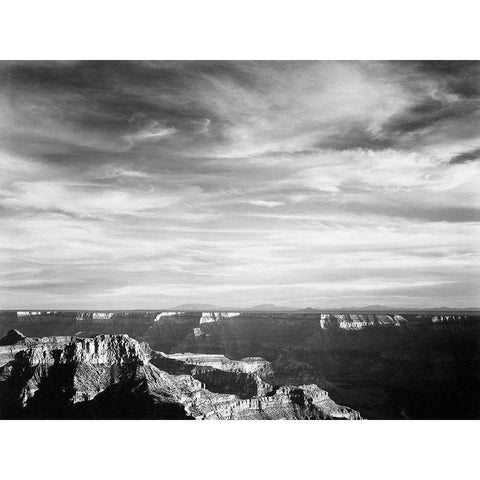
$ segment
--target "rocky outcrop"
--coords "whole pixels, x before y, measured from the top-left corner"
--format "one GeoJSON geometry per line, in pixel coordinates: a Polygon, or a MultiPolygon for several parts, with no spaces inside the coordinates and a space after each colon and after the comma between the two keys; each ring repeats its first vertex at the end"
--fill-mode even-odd
{"type": "MultiPolygon", "coordinates": [[[[43,312],[39,311],[18,311],[16,312],[18,320],[24,320],[22,319],[28,318],[32,316],[39,316],[43,314],[43,312]]],[[[46,314],[51,313],[49,312],[45,312],[46,314]]]]}
{"type": "Polygon", "coordinates": [[[131,363],[142,363],[147,361],[146,355],[139,343],[131,339],[126,335],[100,335],[93,338],[59,337],[27,338],[13,329],[0,342],[10,341],[9,345],[16,348],[9,348],[10,357],[4,355],[2,362],[14,360],[20,360],[27,365],[48,364],[77,363],[86,362],[93,365],[103,364],[107,365],[131,363]],[[19,357],[18,351],[22,351],[19,357]]]}
{"type": "Polygon", "coordinates": [[[213,368],[205,357],[200,358],[184,356],[175,358],[154,351],[125,335],[100,335],[92,338],[62,337],[26,338],[19,332],[11,331],[0,343],[0,418],[137,418],[260,419],[280,418],[291,419],[313,419],[360,418],[360,414],[348,408],[336,405],[325,391],[313,385],[297,387],[273,387],[262,381],[256,372],[268,370],[268,362],[262,359],[246,359],[242,361],[231,361],[225,357],[214,359],[210,362],[226,369],[213,368]],[[250,380],[258,383],[249,398],[241,398],[237,395],[218,391],[211,391],[194,375],[205,377],[214,387],[216,381],[219,390],[221,386],[240,379],[240,383],[250,380]],[[167,368],[174,374],[163,370],[158,366],[167,368]]]}
{"type": "Polygon", "coordinates": [[[261,419],[289,419],[293,420],[300,419],[320,420],[327,419],[339,419],[358,420],[362,418],[359,413],[347,407],[340,407],[331,400],[326,392],[315,385],[303,385],[298,387],[282,387],[275,390],[270,395],[254,398],[239,400],[231,399],[221,402],[216,402],[211,410],[203,418],[208,419],[212,418],[238,420],[261,419]]]}
{"type": "Polygon", "coordinates": [[[25,344],[26,337],[20,332],[15,329],[13,329],[8,332],[6,336],[0,339],[0,346],[13,345],[21,343],[21,344],[25,344]]]}
{"type": "Polygon", "coordinates": [[[338,328],[346,330],[359,330],[368,327],[377,327],[386,325],[399,327],[406,322],[406,319],[400,315],[370,314],[320,314],[320,326],[322,329],[329,328],[338,328]]]}
{"type": "Polygon", "coordinates": [[[468,317],[461,315],[434,315],[432,318],[432,323],[461,323],[466,321],[468,317]]]}
{"type": "Polygon", "coordinates": [[[265,376],[271,375],[272,373],[271,363],[260,357],[249,357],[238,360],[232,360],[220,354],[211,354],[178,353],[165,356],[168,358],[181,361],[188,364],[203,366],[208,366],[222,370],[231,372],[254,373],[265,376]]]}
{"type": "Polygon", "coordinates": [[[238,312],[202,312],[199,322],[200,324],[207,323],[217,322],[221,320],[228,319],[239,316],[241,314],[238,312]]]}
{"type": "Polygon", "coordinates": [[[155,322],[159,321],[162,317],[169,317],[177,315],[181,315],[182,312],[168,311],[164,311],[166,312],[161,312],[156,315],[154,321],[155,322]]]}
{"type": "Polygon", "coordinates": [[[194,354],[188,353],[167,355],[161,352],[151,352],[150,362],[159,368],[173,374],[188,374],[199,380],[211,391],[221,393],[234,394],[243,399],[267,394],[272,391],[272,386],[265,381],[273,377],[270,363],[261,358],[248,358],[237,361],[229,359],[222,355],[194,354]]]}

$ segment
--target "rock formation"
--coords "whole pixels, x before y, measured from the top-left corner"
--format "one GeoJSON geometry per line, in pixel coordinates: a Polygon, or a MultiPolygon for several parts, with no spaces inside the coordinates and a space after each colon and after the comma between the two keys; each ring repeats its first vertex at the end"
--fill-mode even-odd
{"type": "Polygon", "coordinates": [[[199,322],[200,324],[205,323],[209,323],[216,322],[220,320],[227,319],[239,316],[241,314],[238,312],[202,312],[199,322]]]}
{"type": "Polygon", "coordinates": [[[119,418],[192,419],[361,419],[359,413],[347,407],[339,406],[329,398],[328,393],[315,385],[287,386],[271,386],[260,378],[260,374],[268,376],[271,368],[268,362],[258,358],[232,361],[223,356],[167,355],[151,350],[147,344],[142,344],[126,335],[99,335],[92,338],[83,338],[72,336],[33,338],[25,337],[19,332],[11,330],[0,342],[0,418],[119,418]],[[241,398],[247,391],[245,386],[249,381],[251,386],[248,398],[241,398]],[[225,393],[226,386],[230,385],[231,393],[225,393]],[[205,388],[207,381],[212,390],[205,388]]]}
{"type": "Polygon", "coordinates": [[[387,325],[396,326],[400,326],[406,322],[406,319],[400,315],[370,314],[355,314],[320,314],[320,326],[322,329],[331,328],[338,328],[346,330],[359,330],[368,327],[377,327],[387,325]]]}
{"type": "Polygon", "coordinates": [[[15,328],[28,337],[73,336],[86,338],[103,334],[117,335],[126,334],[140,342],[146,342],[156,351],[160,351],[171,358],[152,357],[152,361],[172,364],[185,363],[185,372],[219,393],[234,394],[246,400],[261,387],[256,376],[270,385],[301,385],[314,383],[326,388],[334,400],[350,406],[367,418],[480,418],[480,314],[436,310],[429,312],[370,311],[328,312],[309,310],[292,312],[274,311],[211,312],[204,307],[204,311],[119,311],[101,312],[39,311],[0,311],[0,337],[15,328]],[[262,357],[273,370],[268,375],[240,370],[248,357],[262,357]],[[231,366],[236,379],[220,379],[231,366]],[[192,352],[183,358],[173,356],[179,352],[192,352]],[[202,357],[198,354],[217,356],[202,357]]]}

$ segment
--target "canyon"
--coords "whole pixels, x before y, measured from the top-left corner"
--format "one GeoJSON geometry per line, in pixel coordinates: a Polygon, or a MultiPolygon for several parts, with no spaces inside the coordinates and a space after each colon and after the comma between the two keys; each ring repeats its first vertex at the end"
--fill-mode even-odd
{"type": "MultiPolygon", "coordinates": [[[[110,398],[133,398],[135,390],[149,408],[144,418],[161,418],[160,412],[194,418],[349,418],[386,419],[465,419],[480,418],[480,315],[476,312],[434,311],[344,311],[340,312],[300,311],[181,311],[175,309],[162,311],[0,311],[0,359],[2,366],[2,384],[17,385],[16,393],[4,394],[9,398],[27,398],[28,408],[16,406],[15,415],[34,417],[34,406],[48,389],[32,387],[39,378],[49,379],[56,369],[68,385],[84,385],[64,401],[70,406],[61,408],[63,417],[106,415],[102,408],[110,398]],[[106,388],[92,397],[89,375],[106,388]],[[37,370],[37,380],[24,382],[26,367],[37,370]],[[30,399],[28,391],[36,393],[30,399]]],[[[121,418],[143,418],[139,409],[132,413],[122,413],[121,418]]],[[[120,415],[119,410],[106,408],[107,413],[120,415]]]]}
{"type": "Polygon", "coordinates": [[[230,362],[226,357],[193,355],[170,356],[151,350],[147,343],[140,343],[126,335],[99,335],[88,338],[61,336],[36,338],[26,337],[17,330],[11,330],[0,341],[0,418],[15,419],[278,419],[361,419],[361,415],[352,409],[338,405],[330,399],[327,392],[314,385],[290,386],[273,386],[262,380],[259,375],[268,371],[268,363],[262,359],[248,359],[230,362]]]}

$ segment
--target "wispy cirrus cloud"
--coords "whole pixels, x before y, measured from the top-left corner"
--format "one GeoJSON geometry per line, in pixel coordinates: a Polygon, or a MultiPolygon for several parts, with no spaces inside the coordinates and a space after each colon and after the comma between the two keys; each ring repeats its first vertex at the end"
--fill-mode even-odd
{"type": "Polygon", "coordinates": [[[129,144],[132,145],[138,142],[142,141],[155,140],[173,135],[177,132],[176,128],[166,126],[164,122],[150,118],[142,112],[136,112],[130,116],[129,123],[135,130],[134,132],[129,134],[124,137],[129,144]]]}
{"type": "Polygon", "coordinates": [[[479,292],[479,199],[480,164],[477,160],[480,139],[479,62],[0,62],[0,211],[3,219],[0,240],[0,298],[3,308],[157,308],[190,300],[239,306],[273,302],[303,306],[345,306],[378,303],[405,306],[475,306],[479,292]]]}

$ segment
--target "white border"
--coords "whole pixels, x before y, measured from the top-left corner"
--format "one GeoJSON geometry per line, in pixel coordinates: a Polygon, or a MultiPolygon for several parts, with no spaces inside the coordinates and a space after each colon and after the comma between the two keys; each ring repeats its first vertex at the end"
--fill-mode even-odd
{"type": "MultiPolygon", "coordinates": [[[[4,2],[0,8],[0,59],[479,59],[478,21],[480,17],[473,1],[416,0],[390,1],[321,1],[245,0],[238,2],[223,0],[128,1],[85,0],[81,1],[24,1],[4,2]]],[[[3,478],[25,477],[82,479],[86,477],[115,479],[156,477],[209,479],[282,478],[309,478],[402,479],[427,478],[444,479],[471,478],[476,474],[477,422],[414,422],[410,421],[344,422],[120,422],[26,422],[2,421],[0,446],[3,478]]]]}
{"type": "Polygon", "coordinates": [[[302,421],[238,421],[189,422],[185,421],[93,421],[89,422],[69,421],[4,422],[1,425],[2,478],[67,478],[71,480],[99,479],[139,479],[156,478],[208,480],[283,479],[325,478],[329,479],[382,480],[428,479],[445,480],[472,478],[477,474],[477,422],[448,421],[438,422],[384,421],[364,422],[302,421]]]}
{"type": "Polygon", "coordinates": [[[59,0],[25,0],[16,2],[3,2],[0,8],[0,58],[5,59],[457,59],[479,59],[478,24],[478,2],[471,0],[361,0],[244,0],[240,1],[216,0],[176,0],[172,1],[150,0],[85,0],[78,2],[59,0]]]}

